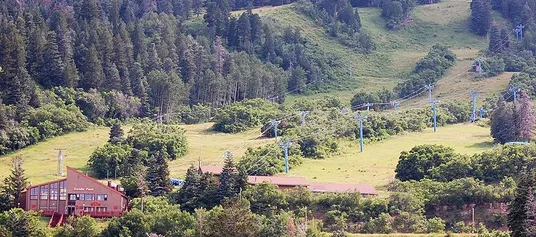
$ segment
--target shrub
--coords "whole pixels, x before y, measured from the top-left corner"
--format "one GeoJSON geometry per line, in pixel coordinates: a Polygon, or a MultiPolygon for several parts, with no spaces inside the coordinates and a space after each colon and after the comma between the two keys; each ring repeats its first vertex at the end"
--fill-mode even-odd
{"type": "Polygon", "coordinates": [[[238,133],[262,124],[277,116],[278,112],[277,106],[267,100],[259,99],[250,99],[235,103],[225,106],[217,111],[214,119],[215,121],[214,130],[229,133],[238,133]]]}
{"type": "Polygon", "coordinates": [[[149,155],[153,154],[159,151],[165,152],[171,160],[184,156],[187,152],[187,141],[185,135],[184,137],[185,130],[177,125],[162,125],[142,123],[134,126],[130,132],[126,140],[133,148],[140,150],[144,150],[149,152],[149,155]]]}
{"type": "Polygon", "coordinates": [[[431,177],[431,169],[456,158],[457,155],[452,148],[439,145],[421,145],[413,147],[409,152],[403,151],[399,157],[399,161],[395,170],[396,174],[395,177],[402,181],[411,180],[422,180],[420,179],[431,177]]]}
{"type": "Polygon", "coordinates": [[[41,133],[42,139],[54,136],[62,135],[69,132],[80,131],[85,131],[88,126],[87,119],[81,112],[78,107],[74,106],[74,105],[58,106],[54,104],[47,104],[42,107],[31,110],[25,118],[29,126],[38,127],[41,133]]]}

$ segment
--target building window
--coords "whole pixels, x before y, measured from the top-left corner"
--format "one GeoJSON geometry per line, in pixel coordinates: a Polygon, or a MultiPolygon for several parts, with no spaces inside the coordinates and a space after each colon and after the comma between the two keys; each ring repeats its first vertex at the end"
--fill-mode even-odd
{"type": "Polygon", "coordinates": [[[77,194],[70,194],[69,196],[69,200],[72,201],[76,201],[77,199],[77,194]]]}
{"type": "Polygon", "coordinates": [[[94,210],[94,207],[84,207],[84,212],[94,212],[95,208],[94,210]]]}
{"type": "Polygon", "coordinates": [[[50,199],[53,200],[57,200],[58,198],[58,183],[53,183],[51,184],[50,185],[50,199]]]}
{"type": "Polygon", "coordinates": [[[94,194],[85,194],[85,200],[94,200],[94,194]]]}
{"type": "Polygon", "coordinates": [[[107,194],[97,194],[97,200],[102,201],[106,201],[107,199],[107,194]]]}
{"type": "Polygon", "coordinates": [[[48,185],[43,185],[45,186],[41,186],[41,190],[40,194],[41,192],[40,199],[43,200],[47,200],[48,198],[48,185]]]}
{"type": "Polygon", "coordinates": [[[97,207],[96,210],[96,212],[101,212],[102,213],[107,212],[107,207],[97,207]]]}
{"type": "Polygon", "coordinates": [[[30,199],[35,200],[39,199],[38,198],[39,192],[39,187],[34,187],[36,188],[31,188],[30,191],[30,199]]]}
{"type": "Polygon", "coordinates": [[[77,194],[77,200],[85,200],[85,198],[84,194],[77,194]]]}
{"type": "Polygon", "coordinates": [[[66,200],[67,194],[66,187],[66,183],[67,182],[63,181],[59,183],[60,187],[60,198],[58,199],[62,200],[66,200]]]}

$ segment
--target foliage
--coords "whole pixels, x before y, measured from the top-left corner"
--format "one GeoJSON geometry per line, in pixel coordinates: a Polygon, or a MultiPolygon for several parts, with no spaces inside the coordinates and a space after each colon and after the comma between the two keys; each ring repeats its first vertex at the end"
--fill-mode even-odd
{"type": "Polygon", "coordinates": [[[110,138],[108,142],[112,143],[116,143],[121,142],[123,137],[124,133],[119,123],[114,123],[111,128],[109,135],[110,135],[109,138],[110,138]]]}
{"type": "Polygon", "coordinates": [[[97,148],[90,157],[88,161],[88,166],[96,177],[100,178],[119,177],[123,176],[124,170],[120,168],[122,164],[127,162],[127,158],[132,154],[133,150],[128,144],[107,144],[101,148],[97,148]]]}
{"type": "Polygon", "coordinates": [[[439,145],[421,145],[413,147],[409,152],[403,151],[400,156],[398,164],[395,170],[396,174],[395,177],[402,181],[413,180],[420,180],[426,178],[430,178],[432,174],[431,170],[454,159],[458,159],[452,148],[446,147],[439,145]]]}
{"type": "Polygon", "coordinates": [[[87,215],[76,218],[74,217],[69,217],[65,224],[53,235],[56,237],[73,237],[80,236],[95,237],[99,236],[100,230],[96,227],[97,222],[95,219],[87,215]]]}
{"type": "Polygon", "coordinates": [[[167,161],[168,159],[167,154],[161,151],[152,155],[148,160],[148,165],[146,177],[148,186],[150,190],[150,194],[154,196],[160,196],[165,195],[170,192],[172,188],[171,183],[169,177],[169,169],[167,161]]]}
{"type": "Polygon", "coordinates": [[[519,93],[520,95],[519,102],[511,104],[500,100],[497,107],[493,112],[491,119],[491,134],[496,140],[502,143],[514,141],[530,141],[534,134],[534,127],[535,119],[533,113],[533,106],[529,96],[523,91],[519,93]]]}
{"type": "Polygon", "coordinates": [[[484,36],[487,34],[491,24],[492,19],[491,14],[491,8],[490,1],[485,1],[479,0],[471,3],[471,20],[470,24],[472,32],[480,36],[484,36]]]}
{"type": "Polygon", "coordinates": [[[432,47],[427,55],[418,62],[413,72],[406,81],[399,83],[394,90],[401,97],[408,97],[420,91],[425,85],[434,84],[444,75],[449,68],[453,66],[456,60],[456,55],[446,46],[437,44],[432,47]]]}
{"type": "Polygon", "coordinates": [[[77,107],[73,106],[61,106],[59,107],[52,104],[48,104],[34,110],[30,110],[29,114],[25,118],[29,126],[38,128],[42,139],[53,137],[75,131],[86,131],[88,124],[85,117],[77,107]]]}
{"type": "Polygon", "coordinates": [[[157,152],[165,152],[168,158],[172,160],[185,155],[187,151],[187,143],[186,138],[184,135],[185,130],[176,125],[162,125],[141,123],[134,126],[127,137],[126,142],[130,144],[135,148],[141,150],[145,150],[149,152],[149,154],[153,154],[157,152]]]}
{"type": "Polygon", "coordinates": [[[11,174],[4,179],[4,186],[1,190],[2,195],[8,203],[4,203],[6,208],[2,208],[3,211],[9,207],[13,208],[20,206],[20,201],[21,203],[23,197],[22,193],[26,188],[28,183],[24,173],[25,172],[23,168],[22,169],[23,161],[22,157],[18,156],[14,156],[11,161],[11,174]]]}
{"type": "Polygon", "coordinates": [[[269,217],[277,213],[278,210],[285,209],[287,204],[285,198],[285,194],[279,190],[277,186],[264,182],[264,183],[252,186],[246,189],[241,195],[250,202],[252,212],[260,215],[264,215],[269,217]]]}
{"type": "Polygon", "coordinates": [[[47,227],[44,223],[39,220],[39,214],[33,211],[26,212],[19,208],[16,208],[0,213],[0,226],[4,227],[6,232],[12,236],[30,237],[33,236],[50,236],[47,227]]]}
{"type": "MultiPolygon", "coordinates": [[[[269,176],[284,172],[285,170],[284,151],[276,144],[268,145],[254,149],[252,148],[248,148],[244,156],[239,160],[238,167],[244,168],[249,175],[269,176]]],[[[302,162],[301,152],[299,149],[299,147],[294,145],[289,148],[289,169],[299,166],[302,162]]]]}
{"type": "Polygon", "coordinates": [[[277,116],[278,111],[277,106],[265,100],[257,99],[247,100],[226,106],[218,110],[214,118],[215,121],[214,130],[229,133],[234,133],[241,132],[267,122],[268,120],[277,116]]]}
{"type": "Polygon", "coordinates": [[[516,189],[515,194],[509,209],[508,218],[508,226],[511,232],[511,236],[531,236],[534,232],[534,223],[530,223],[534,221],[535,209],[534,192],[535,180],[534,173],[522,174],[522,175],[516,189]]]}

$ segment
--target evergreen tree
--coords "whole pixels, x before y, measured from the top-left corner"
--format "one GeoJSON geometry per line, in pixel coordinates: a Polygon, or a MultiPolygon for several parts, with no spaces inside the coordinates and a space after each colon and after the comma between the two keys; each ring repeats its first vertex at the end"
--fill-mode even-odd
{"type": "Polygon", "coordinates": [[[534,134],[534,130],[536,122],[536,117],[535,119],[534,112],[532,102],[529,95],[523,91],[521,91],[519,101],[519,108],[516,113],[518,116],[518,121],[516,121],[518,124],[517,128],[519,129],[518,133],[518,140],[523,141],[530,141],[534,134]]]}
{"type": "Polygon", "coordinates": [[[171,185],[169,177],[169,172],[167,160],[167,153],[159,151],[155,153],[157,154],[152,155],[148,161],[148,164],[152,164],[148,168],[146,177],[148,185],[151,195],[156,196],[161,196],[165,195],[171,191],[171,185]]]}
{"type": "Polygon", "coordinates": [[[133,72],[129,75],[131,76],[131,80],[133,83],[132,89],[135,96],[139,98],[142,105],[142,109],[141,114],[142,116],[146,116],[149,111],[149,106],[147,89],[148,85],[147,84],[147,80],[144,74],[143,70],[141,66],[138,62],[135,62],[132,71],[133,72]]]}
{"type": "Polygon", "coordinates": [[[115,64],[112,64],[112,66],[108,68],[107,69],[107,74],[106,72],[107,77],[105,82],[104,85],[105,88],[110,91],[112,90],[121,91],[121,78],[118,70],[115,64]]]}
{"type": "Polygon", "coordinates": [[[534,179],[534,174],[523,174],[517,184],[515,196],[511,203],[509,207],[508,218],[508,226],[512,237],[526,237],[527,229],[526,227],[528,216],[530,208],[527,207],[534,204],[528,202],[529,199],[534,199],[534,197],[529,197],[529,195],[534,195],[535,186],[534,179]]]}
{"type": "Polygon", "coordinates": [[[23,163],[22,157],[18,156],[14,156],[11,161],[11,174],[4,179],[4,183],[5,187],[2,191],[11,201],[11,207],[17,207],[21,197],[22,197],[22,193],[25,189],[27,185],[27,178],[25,177],[24,170],[22,167],[23,163]]]}
{"type": "MultiPolygon", "coordinates": [[[[201,195],[202,189],[200,185],[200,178],[199,171],[192,164],[187,171],[183,186],[181,188],[178,193],[177,199],[177,203],[180,204],[181,209],[189,212],[193,212],[196,208],[200,208],[200,198],[204,198],[201,195]]],[[[215,198],[213,196],[209,198],[215,198]]]]}
{"type": "Polygon", "coordinates": [[[502,41],[502,46],[503,50],[509,48],[510,44],[510,33],[507,29],[503,28],[504,29],[501,29],[500,37],[502,41]]]}
{"type": "Polygon", "coordinates": [[[240,17],[237,22],[237,29],[238,49],[241,50],[251,52],[253,48],[252,49],[251,36],[251,26],[248,15],[244,12],[240,17]]]}
{"type": "Polygon", "coordinates": [[[490,29],[489,36],[489,44],[488,48],[489,52],[493,54],[495,53],[499,53],[503,51],[503,41],[501,37],[501,33],[499,29],[496,25],[492,25],[490,29]]]}
{"type": "Polygon", "coordinates": [[[472,32],[480,36],[485,36],[487,33],[491,23],[491,7],[489,1],[485,0],[476,0],[471,3],[471,28],[472,32]]]}
{"type": "Polygon", "coordinates": [[[536,203],[535,196],[534,187],[531,187],[530,189],[529,187],[527,201],[525,205],[526,213],[526,218],[523,223],[523,232],[524,236],[531,237],[532,237],[536,236],[536,203]]]}
{"type": "Polygon", "coordinates": [[[298,66],[292,70],[292,74],[288,82],[288,87],[292,92],[296,93],[300,93],[304,91],[306,86],[306,73],[304,69],[302,67],[298,66]]]}
{"type": "Polygon", "coordinates": [[[511,105],[502,100],[498,102],[496,109],[495,108],[490,118],[491,122],[491,133],[492,137],[501,143],[509,142],[515,140],[515,130],[513,113],[513,109],[511,105]]]}
{"type": "Polygon", "coordinates": [[[208,173],[205,173],[201,175],[200,180],[200,186],[199,186],[201,191],[200,196],[200,200],[199,200],[202,205],[203,208],[210,209],[219,204],[217,199],[213,197],[217,197],[218,189],[219,186],[218,181],[212,174],[208,173]]]}
{"type": "Polygon", "coordinates": [[[226,156],[224,166],[219,178],[220,178],[219,182],[220,182],[217,194],[217,200],[222,201],[226,198],[230,198],[230,199],[234,198],[238,196],[239,192],[241,192],[240,188],[237,182],[238,180],[238,174],[239,174],[231,156],[226,156]]]}
{"type": "Polygon", "coordinates": [[[44,60],[44,65],[40,74],[40,79],[39,77],[40,84],[48,88],[55,86],[65,86],[64,73],[65,68],[58,49],[56,33],[52,31],[49,31],[47,37],[47,42],[45,46],[43,58],[44,60]]]}
{"type": "Polygon", "coordinates": [[[157,52],[156,47],[154,43],[153,43],[149,45],[148,53],[147,70],[145,71],[151,71],[160,70],[162,66],[162,64],[157,52]]]}
{"type": "Polygon", "coordinates": [[[112,125],[109,135],[109,141],[107,142],[115,143],[121,140],[124,134],[124,132],[121,127],[120,123],[117,122],[112,125]]]}
{"type": "Polygon", "coordinates": [[[102,67],[101,62],[98,57],[97,51],[94,45],[91,45],[88,51],[88,63],[85,67],[83,73],[82,80],[80,83],[84,89],[88,90],[92,88],[96,89],[100,89],[102,87],[103,79],[103,71],[102,67]]]}

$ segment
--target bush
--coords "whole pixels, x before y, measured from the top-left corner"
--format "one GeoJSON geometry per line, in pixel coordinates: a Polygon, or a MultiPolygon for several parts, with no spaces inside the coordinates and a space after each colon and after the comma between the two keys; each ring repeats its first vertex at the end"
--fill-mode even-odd
{"type": "Polygon", "coordinates": [[[193,105],[193,106],[185,108],[182,112],[181,121],[186,124],[192,124],[205,123],[209,121],[210,121],[211,115],[211,110],[210,106],[206,105],[193,105]]]}
{"type": "Polygon", "coordinates": [[[41,137],[42,139],[65,134],[69,132],[80,131],[85,131],[89,125],[86,118],[77,107],[73,105],[57,106],[54,104],[47,104],[42,107],[36,109],[30,110],[28,115],[25,118],[29,126],[37,127],[42,132],[41,137]]]}
{"type": "Polygon", "coordinates": [[[148,151],[150,155],[160,151],[165,152],[171,160],[184,156],[187,152],[187,141],[184,133],[186,131],[177,125],[162,125],[142,123],[134,126],[127,137],[126,142],[136,149],[148,151]]]}
{"type": "Polygon", "coordinates": [[[402,181],[413,180],[420,180],[424,178],[430,178],[432,175],[430,170],[457,158],[457,155],[452,148],[439,145],[420,145],[413,148],[408,152],[403,151],[399,157],[399,161],[395,170],[396,174],[395,177],[402,181]]]}
{"type": "Polygon", "coordinates": [[[276,105],[266,100],[260,99],[250,99],[235,103],[225,106],[217,111],[214,119],[215,121],[214,130],[229,133],[236,133],[247,130],[267,122],[271,119],[276,118],[279,111],[276,105]]]}
{"type": "Polygon", "coordinates": [[[124,174],[120,167],[126,160],[131,154],[132,150],[131,146],[127,144],[107,144],[101,148],[97,148],[90,157],[88,161],[88,166],[95,176],[99,178],[120,177],[124,174]]]}
{"type": "MultiPolygon", "coordinates": [[[[240,160],[237,166],[244,168],[247,172],[250,175],[269,176],[277,174],[285,171],[285,164],[283,148],[282,150],[277,143],[265,146],[256,149],[248,148],[244,156],[240,160]]],[[[289,148],[289,170],[298,166],[302,163],[301,151],[299,150],[299,146],[293,145],[289,148]]]]}

